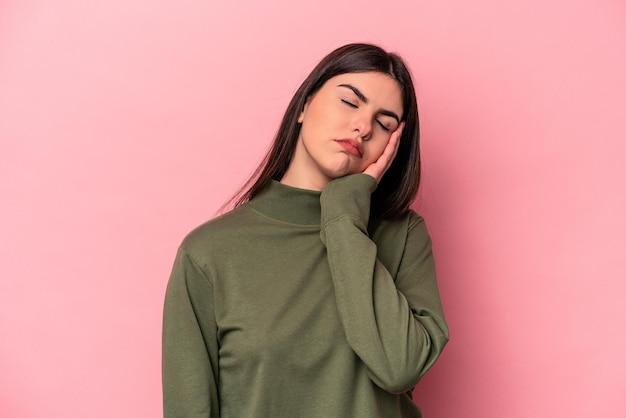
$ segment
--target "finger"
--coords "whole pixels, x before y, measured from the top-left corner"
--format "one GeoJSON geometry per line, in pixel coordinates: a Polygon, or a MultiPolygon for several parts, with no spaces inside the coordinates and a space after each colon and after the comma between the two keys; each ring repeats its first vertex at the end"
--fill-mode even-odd
{"type": "Polygon", "coordinates": [[[400,140],[402,133],[404,125],[402,124],[400,128],[394,132],[395,136],[394,141],[393,153],[391,158],[392,162],[393,160],[397,154],[399,148],[400,142],[400,140]]]}
{"type": "Polygon", "coordinates": [[[399,147],[400,137],[405,124],[403,122],[390,136],[389,142],[387,144],[380,157],[365,170],[364,173],[372,176],[379,182],[382,177],[391,165],[397,154],[399,147]]]}
{"type": "Polygon", "coordinates": [[[397,135],[398,142],[398,144],[400,140],[405,126],[405,122],[402,122],[398,127],[394,133],[397,135]]]}
{"type": "Polygon", "coordinates": [[[384,162],[385,167],[389,166],[395,157],[397,153],[399,142],[397,135],[393,135],[390,140],[381,157],[384,162]]]}
{"type": "Polygon", "coordinates": [[[389,141],[382,154],[374,164],[381,169],[380,177],[384,173],[391,163],[394,157],[397,144],[397,138],[394,136],[392,136],[389,141]]]}
{"type": "Polygon", "coordinates": [[[394,131],[390,137],[390,140],[388,144],[387,148],[391,148],[392,152],[392,159],[394,158],[396,154],[399,147],[400,140],[404,126],[404,123],[401,123],[398,128],[394,131]]]}
{"type": "Polygon", "coordinates": [[[378,182],[390,166],[397,152],[398,144],[398,138],[396,134],[392,134],[389,141],[386,146],[379,158],[366,169],[364,173],[372,175],[378,182]]]}
{"type": "Polygon", "coordinates": [[[403,122],[393,133],[390,138],[390,140],[384,152],[382,154],[389,158],[386,162],[386,168],[391,165],[392,162],[395,158],[397,154],[399,148],[400,140],[404,126],[403,122]],[[385,155],[389,149],[390,151],[391,155],[385,155]]]}

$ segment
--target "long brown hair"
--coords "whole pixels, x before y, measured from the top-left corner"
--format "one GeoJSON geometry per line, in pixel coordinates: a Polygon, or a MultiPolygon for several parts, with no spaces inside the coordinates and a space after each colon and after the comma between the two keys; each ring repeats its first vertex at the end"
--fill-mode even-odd
{"type": "Polygon", "coordinates": [[[416,96],[410,72],[401,58],[397,54],[387,52],[376,45],[357,43],[340,47],[324,57],[303,82],[291,100],[284,115],[270,150],[237,195],[233,199],[235,208],[254,198],[272,180],[280,181],[289,166],[295,150],[301,127],[297,120],[308,98],[317,92],[330,78],[344,73],[377,72],[386,74],[397,80],[401,88],[404,112],[402,119],[405,123],[397,155],[372,195],[371,212],[372,217],[389,218],[398,217],[407,211],[418,190],[420,179],[419,122],[416,96]]]}

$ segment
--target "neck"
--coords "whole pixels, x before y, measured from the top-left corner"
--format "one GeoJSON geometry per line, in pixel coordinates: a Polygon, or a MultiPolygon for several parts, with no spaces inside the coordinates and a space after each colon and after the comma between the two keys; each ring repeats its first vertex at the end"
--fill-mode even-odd
{"type": "Polygon", "coordinates": [[[311,178],[310,174],[300,173],[296,170],[292,170],[288,169],[284,176],[281,178],[280,183],[291,187],[308,190],[317,191],[321,191],[328,183],[331,180],[327,178],[311,178]]]}
{"type": "Polygon", "coordinates": [[[284,222],[302,225],[315,225],[319,227],[321,206],[320,203],[320,196],[321,192],[296,188],[271,180],[267,186],[262,189],[260,193],[247,203],[249,205],[259,212],[270,218],[284,222]]]}
{"type": "Polygon", "coordinates": [[[301,141],[298,141],[294,154],[288,167],[280,182],[288,186],[308,190],[320,191],[333,179],[322,174],[318,167],[314,167],[314,162],[310,159],[304,158],[306,151],[302,149],[303,146],[301,141]]]}

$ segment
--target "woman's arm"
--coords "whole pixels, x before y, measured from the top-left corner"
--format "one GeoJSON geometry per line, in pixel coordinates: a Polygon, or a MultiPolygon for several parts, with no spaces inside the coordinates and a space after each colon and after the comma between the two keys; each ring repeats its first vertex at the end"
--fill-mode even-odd
{"type": "Polygon", "coordinates": [[[213,306],[213,285],[200,268],[183,249],[179,249],[167,288],[164,308],[162,354],[162,370],[164,418],[214,418],[219,417],[219,407],[217,387],[218,375],[218,361],[216,329],[213,306]]]}
{"type": "Polygon", "coordinates": [[[448,331],[440,302],[431,250],[431,242],[422,219],[412,213],[407,231],[396,238],[404,241],[403,253],[396,276],[392,276],[378,258],[376,245],[369,237],[367,231],[371,192],[376,188],[376,180],[367,174],[356,174],[333,180],[324,189],[321,196],[322,217],[321,222],[321,237],[326,247],[334,285],[338,310],[349,344],[368,369],[372,381],[382,388],[393,393],[401,393],[410,390],[437,359],[448,340],[448,331]]]}

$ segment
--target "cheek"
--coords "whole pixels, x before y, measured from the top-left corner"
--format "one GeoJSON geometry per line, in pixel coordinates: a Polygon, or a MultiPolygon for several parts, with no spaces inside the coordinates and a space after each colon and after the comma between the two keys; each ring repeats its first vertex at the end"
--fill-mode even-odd
{"type": "Polygon", "coordinates": [[[369,163],[373,163],[382,155],[389,140],[389,137],[384,140],[379,141],[370,144],[370,148],[368,150],[368,154],[367,159],[369,163]]]}
{"type": "Polygon", "coordinates": [[[336,116],[332,112],[328,112],[323,107],[315,105],[314,107],[312,104],[309,108],[303,118],[302,127],[303,132],[308,133],[310,137],[315,137],[324,136],[324,133],[331,130],[336,124],[336,116]]]}
{"type": "Polygon", "coordinates": [[[362,160],[358,170],[361,172],[367,168],[368,166],[377,161],[382,154],[386,146],[388,139],[375,144],[373,143],[368,144],[370,148],[367,148],[367,153],[366,158],[362,160]]]}

